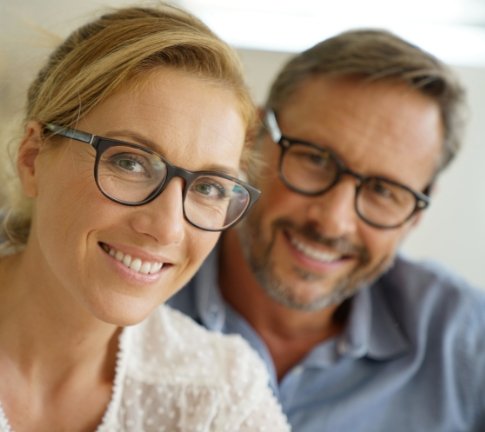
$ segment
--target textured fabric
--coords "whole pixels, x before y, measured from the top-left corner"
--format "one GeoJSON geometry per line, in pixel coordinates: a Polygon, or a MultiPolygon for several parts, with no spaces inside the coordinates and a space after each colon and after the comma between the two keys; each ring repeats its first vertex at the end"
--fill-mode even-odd
{"type": "Polygon", "coordinates": [[[352,300],[348,324],[343,334],[317,346],[278,383],[271,357],[265,344],[248,323],[222,300],[217,285],[217,254],[213,253],[195,278],[171,300],[171,305],[182,310],[212,330],[243,335],[259,353],[271,374],[272,386],[295,432],[330,432],[341,431],[366,432],[485,432],[485,293],[469,287],[465,281],[447,272],[436,264],[413,263],[399,256],[393,267],[372,286],[363,288],[352,300]]]}
{"type": "MultiPolygon", "coordinates": [[[[178,312],[163,305],[143,323],[123,329],[120,339],[120,347],[112,399],[97,432],[170,432],[277,431],[289,431],[289,427],[268,385],[267,374],[262,362],[240,337],[227,337],[209,332],[178,312]]],[[[11,430],[4,414],[0,408],[0,430],[4,432],[11,430]]]]}

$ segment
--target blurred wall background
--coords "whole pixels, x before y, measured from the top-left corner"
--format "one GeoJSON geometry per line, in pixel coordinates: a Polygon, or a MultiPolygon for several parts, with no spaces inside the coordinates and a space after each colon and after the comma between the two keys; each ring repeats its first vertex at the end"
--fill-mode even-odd
{"type": "MultiPolygon", "coordinates": [[[[438,184],[438,189],[431,206],[417,230],[410,236],[403,246],[403,252],[418,258],[438,260],[462,274],[469,280],[485,289],[485,230],[485,61],[472,65],[451,62],[452,66],[460,76],[468,92],[469,99],[470,117],[463,149],[458,158],[442,176],[438,184]]],[[[59,40],[75,27],[97,15],[101,8],[111,5],[133,4],[133,1],[119,0],[84,0],[80,2],[68,0],[22,0],[0,0],[0,136],[3,144],[13,136],[9,126],[21,117],[24,102],[26,86],[31,80],[42,62],[59,40]]],[[[289,50],[283,51],[237,47],[246,69],[248,80],[256,101],[260,103],[264,100],[269,83],[282,64],[293,54],[289,50]]],[[[251,31],[251,25],[247,22],[247,31],[251,31]]],[[[450,44],[457,43],[452,37],[450,44]]]]}

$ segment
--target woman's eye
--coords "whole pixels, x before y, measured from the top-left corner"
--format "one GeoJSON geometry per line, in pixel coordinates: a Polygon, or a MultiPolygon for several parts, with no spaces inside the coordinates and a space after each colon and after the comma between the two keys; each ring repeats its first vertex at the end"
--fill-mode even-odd
{"type": "Polygon", "coordinates": [[[211,182],[206,182],[204,183],[198,183],[194,186],[194,190],[198,193],[206,197],[213,198],[219,198],[217,199],[224,198],[226,195],[225,190],[223,186],[217,183],[211,182]]]}
{"type": "Polygon", "coordinates": [[[141,158],[137,155],[122,154],[118,154],[111,158],[111,163],[118,168],[129,173],[143,173],[147,172],[146,165],[147,167],[147,161],[139,159],[141,158]]]}
{"type": "Polygon", "coordinates": [[[121,159],[117,161],[117,163],[119,167],[128,171],[137,172],[141,172],[143,171],[143,167],[137,162],[129,159],[121,159]]]}

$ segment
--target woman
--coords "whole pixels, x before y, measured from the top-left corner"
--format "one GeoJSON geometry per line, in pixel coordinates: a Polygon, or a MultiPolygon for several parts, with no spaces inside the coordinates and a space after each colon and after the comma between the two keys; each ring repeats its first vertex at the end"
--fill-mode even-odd
{"type": "Polygon", "coordinates": [[[210,334],[186,318],[160,304],[187,282],[217,241],[220,232],[239,221],[259,193],[237,178],[246,135],[253,109],[234,53],[198,20],[177,8],[162,6],[156,9],[136,8],[119,9],[77,30],[56,50],[29,89],[24,135],[18,147],[17,166],[21,194],[11,194],[5,214],[3,236],[8,238],[0,264],[0,429],[10,431],[182,431],[289,430],[280,410],[269,391],[263,366],[242,340],[210,334]]]}

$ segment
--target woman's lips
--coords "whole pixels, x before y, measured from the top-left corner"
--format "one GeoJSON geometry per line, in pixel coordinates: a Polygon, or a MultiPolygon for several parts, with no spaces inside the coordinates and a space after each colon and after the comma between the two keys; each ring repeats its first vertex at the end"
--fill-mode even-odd
{"type": "Polygon", "coordinates": [[[101,246],[103,250],[126,267],[133,271],[137,273],[144,274],[154,274],[160,272],[164,266],[164,262],[154,261],[150,261],[144,260],[140,257],[132,256],[129,254],[116,249],[102,242],[101,246]]]}

